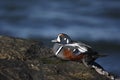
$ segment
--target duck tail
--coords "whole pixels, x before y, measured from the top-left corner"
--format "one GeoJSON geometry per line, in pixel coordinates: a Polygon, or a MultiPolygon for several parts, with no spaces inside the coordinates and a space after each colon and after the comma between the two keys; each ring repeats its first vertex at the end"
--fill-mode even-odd
{"type": "Polygon", "coordinates": [[[101,54],[96,52],[92,54],[92,58],[96,59],[99,58],[103,57],[107,57],[109,55],[103,54],[101,54]]]}
{"type": "Polygon", "coordinates": [[[100,57],[107,57],[109,55],[103,54],[98,53],[97,56],[100,57]]]}

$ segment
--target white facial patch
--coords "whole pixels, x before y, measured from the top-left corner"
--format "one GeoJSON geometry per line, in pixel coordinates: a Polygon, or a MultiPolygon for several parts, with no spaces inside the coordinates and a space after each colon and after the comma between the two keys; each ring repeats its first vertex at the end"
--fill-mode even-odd
{"type": "Polygon", "coordinates": [[[60,37],[58,35],[57,40],[59,43],[60,41],[60,37]]]}
{"type": "Polygon", "coordinates": [[[64,40],[67,40],[67,38],[64,38],[64,40]]]}

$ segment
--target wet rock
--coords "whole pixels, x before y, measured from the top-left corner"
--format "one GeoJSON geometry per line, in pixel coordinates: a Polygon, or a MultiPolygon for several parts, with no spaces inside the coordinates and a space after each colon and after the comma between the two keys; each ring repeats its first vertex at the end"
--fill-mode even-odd
{"type": "Polygon", "coordinates": [[[10,37],[4,36],[0,36],[0,80],[107,80],[105,77],[98,74],[95,71],[85,67],[85,66],[78,62],[67,61],[63,61],[57,58],[52,57],[48,57],[52,55],[53,55],[52,49],[44,46],[42,42],[40,42],[32,40],[23,39],[10,37]]]}

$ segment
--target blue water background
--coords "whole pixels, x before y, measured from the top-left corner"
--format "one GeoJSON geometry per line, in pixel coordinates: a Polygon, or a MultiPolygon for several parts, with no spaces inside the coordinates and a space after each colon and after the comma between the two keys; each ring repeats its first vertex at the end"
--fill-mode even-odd
{"type": "MultiPolygon", "coordinates": [[[[120,1],[118,0],[0,0],[0,34],[3,35],[7,35],[16,37],[27,38],[31,38],[35,37],[40,38],[54,38],[56,37],[58,33],[66,33],[75,39],[97,42],[103,40],[101,41],[111,42],[115,44],[120,45],[120,1]]],[[[117,52],[113,50],[113,51],[108,51],[107,54],[111,56],[109,56],[105,58],[98,59],[97,62],[99,62],[106,69],[110,71],[115,73],[120,74],[120,51],[117,52]]],[[[120,50],[120,47],[117,47],[118,50],[120,50]]],[[[108,49],[109,50],[109,48],[107,45],[108,49]]]]}

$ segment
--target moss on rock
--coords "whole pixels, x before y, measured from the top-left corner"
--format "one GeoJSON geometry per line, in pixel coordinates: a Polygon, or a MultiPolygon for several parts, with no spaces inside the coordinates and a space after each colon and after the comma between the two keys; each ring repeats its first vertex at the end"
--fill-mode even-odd
{"type": "Polygon", "coordinates": [[[23,39],[10,37],[4,36],[0,36],[0,80],[107,80],[107,78],[98,74],[94,71],[88,68],[87,68],[83,65],[81,63],[69,61],[63,61],[57,58],[50,58],[49,56],[53,55],[52,49],[50,48],[45,47],[42,42],[40,42],[32,40],[23,39]]]}

